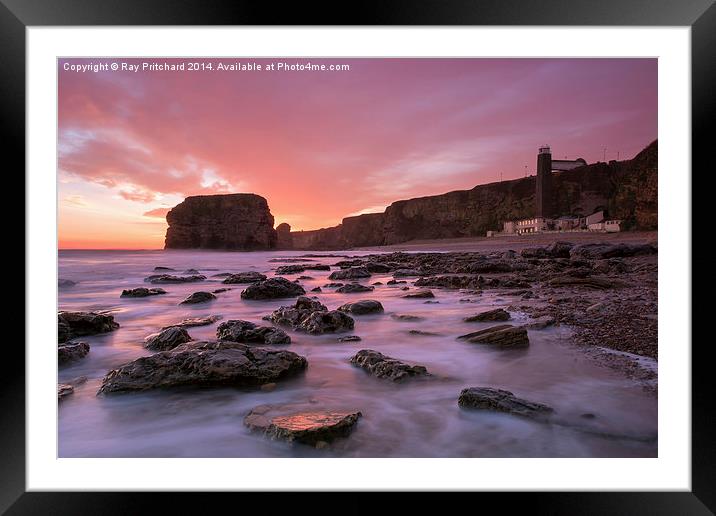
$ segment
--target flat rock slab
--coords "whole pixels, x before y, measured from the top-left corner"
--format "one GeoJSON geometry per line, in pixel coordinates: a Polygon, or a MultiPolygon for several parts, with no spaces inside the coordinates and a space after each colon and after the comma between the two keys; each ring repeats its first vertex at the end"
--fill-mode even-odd
{"type": "Polygon", "coordinates": [[[504,390],[486,387],[472,387],[462,390],[458,399],[458,405],[464,408],[496,411],[533,419],[545,419],[553,412],[552,408],[546,405],[522,399],[515,396],[512,392],[504,390]]]}
{"type": "Polygon", "coordinates": [[[347,284],[339,287],[335,292],[344,293],[361,293],[370,292],[374,290],[374,286],[366,286],[356,283],[347,284]]]}
{"type": "Polygon", "coordinates": [[[522,327],[516,327],[509,325],[500,325],[457,337],[471,343],[486,344],[501,348],[521,348],[529,346],[529,340],[527,330],[522,327]]]}
{"type": "Polygon", "coordinates": [[[402,296],[404,298],[415,298],[420,299],[429,298],[433,298],[435,297],[433,292],[429,290],[421,290],[402,296]]]}
{"type": "Polygon", "coordinates": [[[197,341],[183,344],[172,350],[157,353],[147,357],[141,357],[109,372],[104,378],[97,394],[107,394],[183,386],[224,386],[245,387],[258,386],[290,377],[298,374],[306,369],[307,363],[305,358],[289,351],[264,349],[227,341],[197,341]]]}
{"type": "Polygon", "coordinates": [[[253,431],[262,432],[270,438],[302,443],[311,445],[315,445],[322,442],[326,443],[349,435],[362,415],[359,411],[320,410],[310,409],[304,411],[286,412],[286,408],[276,410],[269,406],[260,406],[253,409],[244,419],[244,424],[253,431]]]}
{"type": "Polygon", "coordinates": [[[226,278],[221,283],[228,284],[243,284],[254,283],[260,281],[266,280],[268,278],[263,274],[252,271],[247,272],[243,272],[234,274],[228,274],[226,278]]]}
{"type": "Polygon", "coordinates": [[[93,335],[110,332],[119,328],[119,324],[115,322],[113,316],[96,312],[70,312],[62,311],[58,313],[58,342],[65,342],[75,337],[93,335]]]}
{"type": "Polygon", "coordinates": [[[384,307],[379,301],[373,300],[362,300],[356,302],[344,304],[338,308],[339,311],[351,313],[355,315],[360,315],[374,313],[380,313],[384,311],[384,307]]]}
{"type": "Polygon", "coordinates": [[[210,315],[204,317],[188,318],[183,320],[176,324],[164,327],[163,330],[174,327],[183,327],[181,328],[191,327],[204,326],[212,324],[217,321],[221,319],[221,315],[210,315]]]}
{"type": "Polygon", "coordinates": [[[176,327],[170,327],[159,332],[150,335],[145,338],[144,347],[147,349],[158,351],[164,351],[172,349],[180,345],[193,340],[187,331],[180,327],[174,326],[176,327]]]}
{"type": "Polygon", "coordinates": [[[241,298],[244,299],[258,300],[283,298],[300,296],[306,293],[303,287],[282,277],[277,278],[271,278],[251,284],[246,289],[241,292],[241,298]]]}
{"type": "Polygon", "coordinates": [[[230,320],[220,324],[217,328],[217,338],[221,340],[225,340],[242,343],[277,344],[291,344],[291,338],[281,329],[270,326],[259,326],[251,322],[242,320],[230,320]]]}
{"type": "Polygon", "coordinates": [[[464,319],[465,322],[483,322],[502,321],[506,321],[510,319],[510,314],[505,310],[501,308],[492,310],[486,311],[464,319]]]}
{"type": "Polygon", "coordinates": [[[350,363],[367,371],[375,377],[399,382],[411,377],[422,376],[428,376],[429,374],[426,368],[421,365],[410,365],[397,359],[386,356],[374,350],[365,349],[357,352],[350,360],[350,363]]]}
{"type": "Polygon", "coordinates": [[[161,288],[152,288],[140,287],[138,288],[130,289],[126,289],[122,291],[120,297],[131,297],[135,298],[166,294],[165,290],[161,288]]]}
{"type": "Polygon", "coordinates": [[[184,276],[180,276],[165,274],[159,274],[157,275],[152,275],[144,279],[144,281],[154,284],[171,284],[195,282],[206,280],[206,276],[200,274],[196,274],[184,276]]]}
{"type": "Polygon", "coordinates": [[[196,304],[211,301],[217,299],[215,295],[209,292],[203,291],[191,293],[187,298],[180,302],[180,304],[196,304]]]}

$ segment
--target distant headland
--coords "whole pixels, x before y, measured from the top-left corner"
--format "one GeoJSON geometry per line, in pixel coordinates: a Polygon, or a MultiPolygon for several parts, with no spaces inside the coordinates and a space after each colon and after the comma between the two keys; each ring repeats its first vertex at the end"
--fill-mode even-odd
{"type": "Polygon", "coordinates": [[[655,140],[631,160],[587,163],[583,159],[566,160],[545,161],[550,148],[542,147],[538,155],[537,176],[479,185],[471,189],[394,202],[383,212],[347,217],[337,226],[308,231],[291,232],[289,224],[281,223],[276,227],[266,199],[258,195],[245,193],[188,197],[168,212],[165,248],[185,248],[241,250],[245,251],[283,249],[313,250],[392,245],[418,239],[440,239],[484,236],[493,234],[569,230],[589,226],[590,217],[603,226],[608,222],[617,230],[657,230],[658,146],[655,140]]]}

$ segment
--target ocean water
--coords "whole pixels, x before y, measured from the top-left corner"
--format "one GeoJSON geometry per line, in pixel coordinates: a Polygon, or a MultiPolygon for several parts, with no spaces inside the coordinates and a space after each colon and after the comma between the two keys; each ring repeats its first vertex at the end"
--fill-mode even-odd
{"type": "MultiPolygon", "coordinates": [[[[309,289],[327,284],[329,271],[305,271],[314,279],[300,281],[303,287],[330,309],[361,299],[377,299],[386,307],[383,314],[356,316],[353,334],[361,336],[363,341],[338,343],[336,334],[313,336],[287,330],[293,342],[284,348],[305,356],[310,364],[304,375],[279,383],[273,392],[232,388],[187,388],[96,397],[101,380],[110,369],[149,353],[142,345],[146,336],[185,318],[218,314],[224,319],[242,319],[269,325],[260,318],[282,305],[292,304],[294,300],[243,301],[239,296],[244,285],[224,285],[211,275],[223,272],[259,271],[271,277],[277,265],[269,259],[299,257],[299,252],[123,251],[60,251],[59,278],[77,281],[76,286],[59,289],[59,310],[110,310],[121,327],[116,332],[81,338],[92,347],[86,358],[58,370],[59,383],[84,375],[89,379],[59,405],[58,437],[60,457],[653,457],[657,455],[657,399],[614,370],[598,365],[571,344],[568,327],[529,330],[530,347],[523,350],[497,350],[456,340],[456,336],[487,327],[491,323],[464,323],[462,318],[490,308],[507,307],[512,299],[488,292],[475,296],[465,292],[434,289],[436,304],[426,304],[424,299],[404,299],[400,286],[377,286],[372,293],[340,294],[329,288],[315,295],[309,289]],[[242,418],[257,404],[295,404],[362,411],[363,415],[352,434],[323,449],[271,440],[247,430],[242,418]],[[521,397],[552,406],[556,411],[554,424],[539,423],[505,414],[460,409],[456,403],[461,389],[473,386],[489,386],[508,390],[521,397]],[[424,364],[434,376],[427,381],[409,381],[399,384],[377,379],[348,363],[355,351],[368,348],[410,363],[424,364]],[[157,266],[171,267],[180,272],[193,267],[208,277],[204,282],[160,286],[169,294],[144,298],[120,298],[121,289],[150,285],[142,280],[157,266]],[[194,291],[232,287],[212,302],[181,306],[177,303],[194,291]],[[412,314],[423,319],[409,322],[395,320],[391,314],[412,314]],[[410,335],[410,329],[436,333],[433,337],[410,335]],[[594,418],[579,417],[587,412],[594,418]]],[[[186,329],[194,339],[214,339],[217,323],[186,329]]],[[[391,274],[375,274],[362,283],[390,280],[391,274]]],[[[342,258],[313,258],[314,263],[332,264],[342,258]]],[[[513,324],[527,320],[524,315],[512,312],[513,324]]]]}

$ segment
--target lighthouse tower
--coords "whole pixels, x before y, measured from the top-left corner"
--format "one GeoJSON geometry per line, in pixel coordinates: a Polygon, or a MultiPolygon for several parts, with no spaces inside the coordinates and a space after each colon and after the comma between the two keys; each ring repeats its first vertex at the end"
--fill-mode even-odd
{"type": "Polygon", "coordinates": [[[551,182],[552,168],[552,160],[550,147],[547,144],[539,148],[537,162],[536,195],[535,202],[536,208],[535,217],[551,218],[553,209],[552,204],[552,186],[551,182]]]}

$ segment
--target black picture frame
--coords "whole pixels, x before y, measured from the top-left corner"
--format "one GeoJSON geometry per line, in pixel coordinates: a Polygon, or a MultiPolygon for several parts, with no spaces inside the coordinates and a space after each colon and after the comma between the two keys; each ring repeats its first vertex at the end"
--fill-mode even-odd
{"type": "MultiPolygon", "coordinates": [[[[350,6],[336,2],[287,3],[277,6],[269,2],[178,0],[0,0],[0,101],[6,158],[14,154],[17,170],[25,170],[25,30],[30,26],[139,25],[536,25],[691,26],[692,74],[692,170],[712,170],[711,146],[707,129],[716,114],[716,7],[713,0],[457,0],[365,0],[350,6]]],[[[2,407],[0,449],[0,510],[12,514],[141,514],[152,511],[154,505],[166,512],[188,513],[198,509],[205,513],[213,507],[235,502],[240,495],[243,508],[266,501],[256,499],[262,494],[148,493],[111,493],[25,492],[25,352],[17,343],[7,341],[4,350],[5,369],[0,397],[2,407]]],[[[692,488],[691,492],[475,493],[460,494],[499,504],[500,511],[519,509],[540,514],[713,514],[716,509],[716,446],[714,442],[713,375],[707,355],[710,342],[704,341],[702,346],[692,346],[692,488]]],[[[303,506],[316,493],[293,493],[281,496],[270,493],[270,513],[303,506]]],[[[373,495],[353,495],[346,508],[352,512],[371,509],[373,495]]],[[[415,494],[400,503],[402,512],[424,507],[424,494],[415,494]]],[[[693,305],[693,313],[705,316],[705,305],[693,305]]],[[[692,265],[707,260],[706,256],[693,260],[692,265]]],[[[685,351],[691,343],[681,342],[685,351]]]]}

